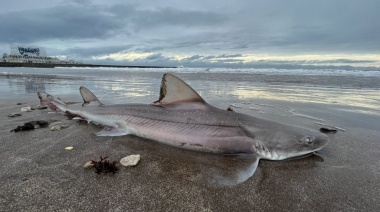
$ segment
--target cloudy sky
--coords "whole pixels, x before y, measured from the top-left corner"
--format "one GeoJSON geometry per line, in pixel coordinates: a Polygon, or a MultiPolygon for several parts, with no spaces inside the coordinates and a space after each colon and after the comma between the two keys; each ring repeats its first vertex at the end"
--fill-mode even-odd
{"type": "Polygon", "coordinates": [[[87,63],[137,65],[166,65],[196,67],[215,67],[296,68],[301,66],[311,68],[326,67],[373,67],[378,69],[380,65],[380,0],[236,0],[232,1],[210,0],[112,0],[103,1],[99,0],[1,0],[0,15],[0,52],[10,53],[9,44],[22,44],[46,47],[48,55],[73,58],[87,63]]]}

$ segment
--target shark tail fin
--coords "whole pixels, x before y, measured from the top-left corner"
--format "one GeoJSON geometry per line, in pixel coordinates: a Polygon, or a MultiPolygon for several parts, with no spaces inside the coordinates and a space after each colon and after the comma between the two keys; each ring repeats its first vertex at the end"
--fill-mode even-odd
{"type": "Polygon", "coordinates": [[[80,93],[84,101],[84,104],[83,102],[82,106],[91,105],[95,105],[100,106],[98,105],[103,105],[93,93],[88,89],[82,86],[80,88],[80,93]]]}
{"type": "Polygon", "coordinates": [[[43,106],[48,106],[51,110],[55,111],[58,109],[65,111],[66,109],[66,104],[61,100],[60,99],[53,96],[45,92],[39,91],[41,92],[37,92],[37,94],[40,100],[40,105],[43,106]]]}

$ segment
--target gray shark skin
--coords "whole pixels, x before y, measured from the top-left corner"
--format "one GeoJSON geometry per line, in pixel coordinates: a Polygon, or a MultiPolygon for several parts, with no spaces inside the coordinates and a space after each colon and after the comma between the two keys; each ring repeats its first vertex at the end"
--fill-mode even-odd
{"type": "Polygon", "coordinates": [[[253,164],[249,172],[254,173],[257,167],[259,159],[276,160],[282,160],[309,154],[319,150],[326,146],[329,141],[328,137],[322,133],[294,126],[279,123],[234,112],[219,109],[208,104],[188,85],[176,76],[169,74],[163,74],[159,100],[151,104],[129,104],[107,105],[102,104],[93,93],[84,87],[79,88],[84,101],[82,106],[70,107],[60,100],[44,92],[37,92],[42,106],[46,104],[53,110],[58,109],[62,111],[105,126],[105,129],[96,134],[100,136],[119,136],[131,134],[181,148],[223,154],[249,154],[253,159],[253,164]]]}

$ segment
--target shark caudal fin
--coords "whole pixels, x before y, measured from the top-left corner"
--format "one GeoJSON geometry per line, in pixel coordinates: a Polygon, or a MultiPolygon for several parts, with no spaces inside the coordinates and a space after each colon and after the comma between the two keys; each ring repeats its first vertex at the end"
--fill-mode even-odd
{"type": "Polygon", "coordinates": [[[153,102],[153,105],[166,105],[181,102],[195,102],[199,103],[206,104],[205,100],[192,88],[187,84],[183,81],[177,77],[171,74],[166,73],[163,76],[161,84],[160,93],[159,99],[157,101],[153,102]]]}
{"type": "Polygon", "coordinates": [[[93,93],[88,89],[82,86],[81,86],[79,90],[80,90],[80,93],[84,101],[84,104],[83,102],[82,106],[93,105],[98,106],[103,105],[93,93]]]}
{"type": "Polygon", "coordinates": [[[43,106],[48,106],[51,110],[55,111],[58,109],[65,111],[66,109],[66,104],[61,100],[60,99],[53,96],[45,92],[37,92],[38,97],[40,100],[40,105],[43,106]]]}

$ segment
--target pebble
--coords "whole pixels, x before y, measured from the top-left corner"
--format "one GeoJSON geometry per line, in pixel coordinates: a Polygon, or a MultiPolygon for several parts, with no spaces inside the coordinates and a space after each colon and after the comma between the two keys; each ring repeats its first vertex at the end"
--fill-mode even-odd
{"type": "Polygon", "coordinates": [[[93,161],[90,161],[86,162],[86,164],[82,167],[87,168],[91,168],[95,165],[91,162],[93,161]]]}
{"type": "Polygon", "coordinates": [[[32,110],[30,106],[26,107],[21,108],[21,112],[31,112],[32,110]]]}
{"type": "Polygon", "coordinates": [[[74,148],[70,146],[68,147],[66,147],[65,150],[72,150],[74,148]]]}
{"type": "Polygon", "coordinates": [[[23,115],[20,113],[12,113],[7,116],[11,117],[17,117],[23,115]]]}
{"type": "Polygon", "coordinates": [[[325,133],[336,133],[337,131],[338,130],[330,127],[321,127],[320,130],[320,132],[325,133]]]}
{"type": "Polygon", "coordinates": [[[126,167],[129,166],[134,166],[138,163],[140,159],[140,155],[130,155],[126,157],[125,157],[120,160],[120,164],[126,167]]]}

